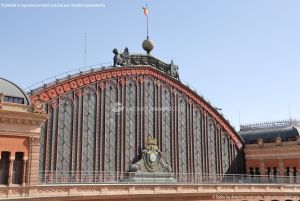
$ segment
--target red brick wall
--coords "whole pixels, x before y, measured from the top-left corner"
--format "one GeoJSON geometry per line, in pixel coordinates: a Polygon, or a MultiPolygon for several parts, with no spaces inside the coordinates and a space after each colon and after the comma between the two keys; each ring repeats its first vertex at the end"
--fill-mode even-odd
{"type": "Polygon", "coordinates": [[[251,168],[249,167],[256,168],[256,167],[260,168],[260,160],[246,160],[246,162],[247,168],[251,168]]]}
{"type": "Polygon", "coordinates": [[[298,167],[299,162],[298,164],[299,159],[285,159],[284,162],[284,167],[295,167],[300,168],[300,167],[298,167]]]}
{"type": "Polygon", "coordinates": [[[279,168],[279,159],[277,160],[267,160],[266,158],[265,163],[265,168],[272,167],[272,168],[275,167],[279,168]]]}
{"type": "Polygon", "coordinates": [[[11,156],[15,156],[15,152],[23,152],[25,157],[29,156],[28,155],[29,147],[29,142],[28,137],[7,136],[6,136],[0,135],[0,152],[6,151],[11,152],[11,156]]]}

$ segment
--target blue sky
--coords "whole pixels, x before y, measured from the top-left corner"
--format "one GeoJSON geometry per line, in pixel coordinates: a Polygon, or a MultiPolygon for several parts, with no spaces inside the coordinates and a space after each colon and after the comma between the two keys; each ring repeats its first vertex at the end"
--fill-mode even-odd
{"type": "MultiPolygon", "coordinates": [[[[153,55],[168,63],[172,59],[179,65],[181,79],[206,97],[211,103],[220,108],[227,119],[239,130],[239,122],[247,123],[285,119],[289,119],[289,107],[292,118],[300,119],[300,100],[299,85],[300,63],[300,0],[191,0],[187,1],[171,0],[148,0],[149,8],[149,24],[150,36],[155,44],[153,55]]],[[[127,45],[130,52],[143,53],[141,45],[146,36],[145,18],[141,7],[145,4],[145,0],[50,0],[46,1],[36,0],[0,0],[0,3],[30,3],[34,4],[43,3],[63,3],[67,4],[76,3],[96,3],[105,5],[105,7],[97,8],[0,8],[0,75],[15,82],[24,88],[55,75],[84,66],[84,33],[87,33],[87,65],[112,62],[112,48],[124,49],[127,45]]]]}

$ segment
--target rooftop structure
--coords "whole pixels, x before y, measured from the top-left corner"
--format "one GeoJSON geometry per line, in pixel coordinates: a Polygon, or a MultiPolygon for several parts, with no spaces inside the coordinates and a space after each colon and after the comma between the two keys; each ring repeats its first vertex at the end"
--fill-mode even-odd
{"type": "Polygon", "coordinates": [[[10,81],[0,77],[0,94],[3,94],[4,98],[3,97],[3,102],[17,103],[19,104],[30,105],[30,100],[26,93],[18,86],[14,83],[10,81]]]}
{"type": "Polygon", "coordinates": [[[264,140],[262,141],[265,142],[273,142],[280,137],[281,141],[286,141],[295,140],[300,134],[300,121],[298,120],[284,120],[280,121],[276,121],[259,123],[252,124],[242,125],[240,130],[239,133],[240,135],[243,139],[246,144],[249,144],[256,143],[258,139],[264,140]]]}

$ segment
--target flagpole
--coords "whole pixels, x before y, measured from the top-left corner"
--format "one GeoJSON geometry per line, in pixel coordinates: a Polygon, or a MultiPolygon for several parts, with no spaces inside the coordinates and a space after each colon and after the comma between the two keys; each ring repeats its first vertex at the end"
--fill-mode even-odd
{"type": "Polygon", "coordinates": [[[148,14],[147,17],[147,39],[149,39],[148,28],[148,14]]]}
{"type": "MultiPolygon", "coordinates": [[[[147,18],[147,39],[149,39],[148,25],[148,12],[146,16],[147,18]]],[[[148,9],[148,6],[146,1],[146,9],[148,9]]]]}
{"type": "Polygon", "coordinates": [[[142,7],[144,11],[144,15],[148,18],[146,19],[147,21],[147,31],[146,29],[147,33],[147,39],[144,40],[142,44],[143,49],[147,52],[147,55],[149,55],[154,46],[152,41],[149,38],[149,22],[148,13],[148,9],[147,0],[146,3],[145,7],[142,7]]]}

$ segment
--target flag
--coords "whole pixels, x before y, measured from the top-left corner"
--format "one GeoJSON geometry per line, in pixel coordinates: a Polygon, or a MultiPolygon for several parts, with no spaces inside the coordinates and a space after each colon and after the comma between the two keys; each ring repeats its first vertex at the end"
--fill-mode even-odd
{"type": "Polygon", "coordinates": [[[148,8],[147,7],[143,7],[145,17],[146,16],[148,16],[148,8]]]}

